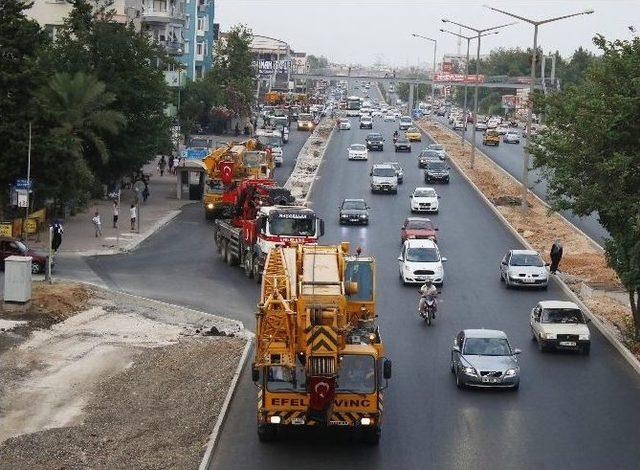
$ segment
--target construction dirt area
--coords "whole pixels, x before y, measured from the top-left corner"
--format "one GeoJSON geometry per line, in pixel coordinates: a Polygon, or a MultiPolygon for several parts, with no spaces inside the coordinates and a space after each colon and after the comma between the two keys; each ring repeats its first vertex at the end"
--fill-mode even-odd
{"type": "Polygon", "coordinates": [[[564,246],[560,277],[581,299],[594,314],[598,317],[640,358],[640,349],[637,344],[630,342],[632,321],[630,308],[606,293],[615,292],[618,298],[624,298],[623,288],[614,270],[608,267],[603,250],[575,227],[558,214],[550,211],[548,207],[530,191],[527,200],[528,209],[525,215],[521,209],[521,184],[481,152],[477,152],[473,170],[470,166],[470,157],[471,145],[467,142],[463,147],[460,136],[439,123],[424,119],[418,123],[437,142],[445,146],[446,152],[459,169],[473,182],[494,206],[529,244],[547,259],[554,238],[560,238],[564,246]]]}
{"type": "Polygon", "coordinates": [[[0,469],[30,469],[197,468],[199,464],[249,336],[238,322],[184,308],[71,283],[34,283],[31,305],[25,313],[0,310],[0,469]]]}

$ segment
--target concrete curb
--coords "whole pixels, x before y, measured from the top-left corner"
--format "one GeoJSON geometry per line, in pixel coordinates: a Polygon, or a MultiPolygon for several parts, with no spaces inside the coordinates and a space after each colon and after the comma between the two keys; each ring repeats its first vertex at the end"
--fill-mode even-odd
{"type": "Polygon", "coordinates": [[[114,248],[101,249],[81,251],[74,252],[70,251],[67,252],[63,251],[58,254],[58,256],[103,256],[127,253],[135,250],[141,243],[154,234],[161,228],[166,225],[181,213],[181,210],[172,210],[165,216],[157,221],[149,228],[127,246],[124,246],[118,249],[114,248]]]}
{"type": "MultiPolygon", "coordinates": [[[[601,319],[591,312],[587,306],[582,301],[561,279],[556,276],[553,278],[567,296],[573,300],[585,313],[599,331],[614,347],[634,370],[640,375],[640,361],[631,352],[615,335],[611,330],[601,319]]],[[[455,167],[458,172],[467,182],[490,208],[494,214],[522,245],[529,249],[533,250],[533,248],[528,242],[508,221],[503,215],[483,193],[480,189],[451,157],[448,161],[455,167]]],[[[420,125],[423,132],[434,142],[436,142],[434,138],[420,125]]]]}
{"type": "Polygon", "coordinates": [[[336,127],[334,125],[327,139],[327,143],[322,151],[320,161],[313,174],[313,177],[307,190],[306,195],[304,199],[304,204],[305,206],[309,205],[309,200],[318,175],[320,169],[324,162],[324,158],[327,150],[335,131],[336,127]]]}
{"type": "Polygon", "coordinates": [[[253,339],[248,339],[246,343],[245,347],[237,368],[233,377],[222,407],[211,434],[210,435],[205,452],[200,464],[199,470],[207,470],[212,460],[214,451],[218,442],[219,435],[226,418],[232,400],[238,385],[240,376],[248,358],[249,352],[253,343],[253,339]]]}

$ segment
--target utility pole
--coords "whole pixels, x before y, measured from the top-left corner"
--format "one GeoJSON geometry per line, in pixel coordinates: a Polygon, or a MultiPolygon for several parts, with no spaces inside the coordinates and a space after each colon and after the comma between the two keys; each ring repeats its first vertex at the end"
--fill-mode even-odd
{"type": "Polygon", "coordinates": [[[29,122],[28,141],[28,156],[27,179],[26,198],[25,217],[22,229],[23,236],[26,240],[27,236],[27,231],[26,229],[29,213],[31,184],[30,180],[31,160],[32,138],[32,124],[33,123],[29,122]]]}
{"type": "MultiPolygon", "coordinates": [[[[479,29],[443,18],[442,23],[450,23],[469,30],[474,31],[477,35],[477,42],[476,65],[474,103],[474,119],[477,120],[478,110],[479,73],[480,65],[480,55],[481,39],[485,32],[492,34],[497,32],[496,30],[515,24],[515,22],[510,23],[488,28],[479,29]]],[[[474,125],[470,162],[470,168],[474,168],[475,160],[476,143],[475,120],[474,125]]]]}
{"type": "Polygon", "coordinates": [[[533,95],[536,77],[536,60],[538,45],[538,30],[541,25],[577,16],[592,14],[595,10],[587,10],[580,12],[537,21],[492,7],[486,6],[489,9],[526,22],[534,26],[534,31],[531,70],[531,81],[529,89],[529,98],[526,128],[527,140],[527,144],[523,146],[523,167],[521,184],[522,184],[521,204],[522,212],[526,213],[528,209],[527,203],[530,153],[529,154],[528,144],[531,134],[533,110],[533,95]]]}

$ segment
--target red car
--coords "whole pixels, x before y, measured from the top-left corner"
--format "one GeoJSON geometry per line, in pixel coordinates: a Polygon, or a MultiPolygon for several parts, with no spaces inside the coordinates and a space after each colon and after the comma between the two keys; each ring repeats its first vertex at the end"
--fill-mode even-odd
{"type": "Polygon", "coordinates": [[[28,256],[32,257],[32,273],[35,274],[41,273],[45,271],[47,260],[47,256],[41,255],[30,249],[21,241],[11,237],[0,237],[0,267],[4,270],[4,259],[12,255],[23,256],[28,256]]]}
{"type": "Polygon", "coordinates": [[[437,234],[438,228],[434,226],[432,221],[430,219],[421,217],[407,217],[401,229],[401,244],[408,239],[430,239],[437,243],[437,234]]]}

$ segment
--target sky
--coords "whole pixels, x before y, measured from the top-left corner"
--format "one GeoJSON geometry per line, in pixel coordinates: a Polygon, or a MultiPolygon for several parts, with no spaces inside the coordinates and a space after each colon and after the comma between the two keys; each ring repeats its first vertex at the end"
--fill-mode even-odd
{"type": "MultiPolygon", "coordinates": [[[[416,33],[438,40],[438,61],[444,53],[458,53],[457,38],[439,31],[442,27],[466,35],[475,34],[441,22],[442,17],[481,29],[509,23],[512,19],[482,6],[489,5],[535,20],[540,20],[592,9],[595,13],[543,25],[539,29],[539,45],[546,51],[558,51],[564,56],[569,56],[580,46],[596,51],[591,39],[597,32],[609,39],[629,39],[633,36],[628,27],[633,26],[640,32],[640,0],[635,0],[438,0],[216,0],[216,21],[224,32],[234,25],[242,23],[250,27],[254,33],[287,41],[293,50],[326,56],[331,62],[368,65],[379,61],[394,66],[404,66],[431,63],[433,55],[433,43],[414,38],[410,34],[416,33]]],[[[482,39],[482,54],[499,47],[532,47],[534,26],[520,21],[518,24],[501,29],[499,33],[482,39]]],[[[466,41],[462,41],[461,52],[466,53],[466,41]]]]}

